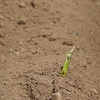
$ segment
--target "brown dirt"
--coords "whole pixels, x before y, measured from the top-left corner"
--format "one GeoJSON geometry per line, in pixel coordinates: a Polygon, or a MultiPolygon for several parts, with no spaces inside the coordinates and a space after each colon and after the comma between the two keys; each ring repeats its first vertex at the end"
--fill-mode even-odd
{"type": "Polygon", "coordinates": [[[60,92],[62,96],[62,100],[100,100],[100,65],[99,67],[100,61],[100,0],[0,0],[0,59],[0,100],[51,100],[52,94],[54,92],[60,92]],[[59,74],[64,63],[65,59],[65,54],[74,46],[76,49],[72,56],[71,65],[70,63],[68,74],[65,76],[60,76],[59,74]]]}

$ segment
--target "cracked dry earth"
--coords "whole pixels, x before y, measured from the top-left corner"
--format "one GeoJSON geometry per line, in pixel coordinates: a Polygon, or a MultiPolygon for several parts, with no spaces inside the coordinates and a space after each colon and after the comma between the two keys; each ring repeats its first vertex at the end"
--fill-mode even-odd
{"type": "Polygon", "coordinates": [[[100,41],[100,0],[0,0],[0,100],[52,100],[52,92],[59,92],[62,96],[62,100],[100,100],[100,41]],[[75,47],[75,51],[72,56],[71,62],[69,68],[69,70],[66,76],[60,76],[61,69],[63,66],[65,59],[65,55],[68,51],[72,49],[72,47],[75,47]]]}

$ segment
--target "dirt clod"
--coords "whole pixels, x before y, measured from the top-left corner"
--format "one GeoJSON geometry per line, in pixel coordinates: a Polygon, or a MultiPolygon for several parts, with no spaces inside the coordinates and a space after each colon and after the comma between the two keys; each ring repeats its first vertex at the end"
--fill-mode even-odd
{"type": "Polygon", "coordinates": [[[61,94],[59,93],[53,93],[52,98],[52,100],[61,100],[61,94]]]}
{"type": "Polygon", "coordinates": [[[19,5],[19,7],[24,8],[26,6],[25,2],[21,2],[19,5]]]}

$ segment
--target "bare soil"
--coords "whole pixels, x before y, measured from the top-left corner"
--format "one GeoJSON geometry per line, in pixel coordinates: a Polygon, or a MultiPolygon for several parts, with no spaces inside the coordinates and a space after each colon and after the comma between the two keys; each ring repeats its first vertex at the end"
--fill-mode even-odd
{"type": "Polygon", "coordinates": [[[53,92],[59,92],[62,96],[62,100],[100,100],[100,41],[100,0],[0,0],[0,100],[51,100],[53,92]],[[69,70],[66,76],[60,76],[61,69],[63,66],[65,59],[65,55],[68,51],[72,49],[72,47],[75,47],[75,51],[72,56],[71,62],[69,68],[69,70]]]}

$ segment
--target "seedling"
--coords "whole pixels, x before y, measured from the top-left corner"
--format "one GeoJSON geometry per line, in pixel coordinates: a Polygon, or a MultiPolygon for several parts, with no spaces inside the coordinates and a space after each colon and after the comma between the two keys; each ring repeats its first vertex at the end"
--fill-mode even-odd
{"type": "Polygon", "coordinates": [[[74,48],[74,46],[70,52],[66,54],[66,60],[64,64],[64,66],[61,73],[59,74],[62,75],[66,75],[68,71],[68,67],[70,63],[72,52],[73,54],[74,48]]]}

